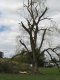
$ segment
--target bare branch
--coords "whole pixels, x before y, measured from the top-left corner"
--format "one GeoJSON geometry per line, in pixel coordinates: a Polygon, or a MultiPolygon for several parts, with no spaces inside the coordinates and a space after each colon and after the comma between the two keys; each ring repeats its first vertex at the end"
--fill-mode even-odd
{"type": "Polygon", "coordinates": [[[55,47],[54,49],[50,48],[50,50],[51,50],[58,56],[57,52],[55,51],[55,47]]]}
{"type": "MultiPolygon", "coordinates": [[[[46,51],[49,55],[53,63],[55,63],[60,73],[59,66],[60,65],[58,65],[56,60],[53,60],[56,58],[52,58],[52,56],[49,52],[48,50],[52,48],[47,48],[49,49],[45,49],[45,50],[41,52],[44,53],[46,51]]],[[[54,49],[55,49],[55,48],[54,47],[54,49]]]]}
{"type": "Polygon", "coordinates": [[[48,49],[45,49],[41,52],[44,52],[48,50],[55,50],[57,48],[46,48],[48,49]]]}
{"type": "Polygon", "coordinates": [[[31,15],[31,11],[30,11],[28,6],[24,4],[24,7],[26,7],[31,17],[33,17],[31,15]]]}
{"type": "Polygon", "coordinates": [[[46,50],[49,55],[52,61],[52,59],[53,59],[51,55],[48,50],[46,50]]]}
{"type": "Polygon", "coordinates": [[[38,12],[36,8],[35,7],[36,13],[36,15],[35,20],[38,16],[38,12]]]}
{"type": "MultiPolygon", "coordinates": [[[[31,5],[31,1],[30,3],[29,0],[28,1],[28,7],[32,6],[31,5]]],[[[37,3],[32,1],[32,5],[34,5],[34,3],[37,3]]]]}
{"type": "Polygon", "coordinates": [[[44,38],[46,33],[46,29],[45,28],[42,36],[42,38],[41,43],[38,51],[40,52],[40,50],[43,44],[44,38]]]}
{"type": "Polygon", "coordinates": [[[50,57],[53,63],[55,63],[60,73],[59,66],[60,65],[58,65],[56,60],[53,60],[56,58],[52,58],[52,57],[48,50],[46,50],[50,57]]]}
{"type": "Polygon", "coordinates": [[[40,21],[40,20],[45,14],[47,10],[47,6],[44,11],[39,18],[37,22],[38,25],[40,21]]]}
{"type": "Polygon", "coordinates": [[[31,7],[30,9],[27,5],[24,5],[27,9],[33,21],[33,24],[31,25],[36,24],[36,22],[34,18],[33,9],[32,11],[32,4],[33,6],[32,1],[30,5],[31,7]]]}
{"type": "Polygon", "coordinates": [[[30,34],[29,28],[28,30],[25,25],[21,22],[23,28],[30,34]]]}
{"type": "Polygon", "coordinates": [[[28,1],[28,8],[29,6],[29,0],[28,1]]]}
{"type": "Polygon", "coordinates": [[[47,20],[51,20],[53,18],[49,18],[48,17],[40,19],[40,21],[47,19],[47,20]]]}
{"type": "Polygon", "coordinates": [[[54,50],[58,48],[48,48],[44,50],[40,53],[43,53],[48,50],[50,50],[56,54],[58,56],[57,52],[54,50]]]}
{"type": "MultiPolygon", "coordinates": [[[[44,29],[40,29],[37,31],[45,30],[44,29]]],[[[50,31],[52,31],[50,29],[45,29],[47,30],[50,31]]]]}
{"type": "Polygon", "coordinates": [[[20,42],[25,48],[28,52],[29,52],[29,51],[25,44],[20,40],[20,42]]]}
{"type": "MultiPolygon", "coordinates": [[[[58,56],[57,52],[53,51],[57,48],[46,48],[48,49],[44,49],[41,53],[41,54],[45,52],[46,51],[50,50],[56,54],[58,56]]],[[[51,57],[51,54],[50,55],[51,57]]]]}
{"type": "Polygon", "coordinates": [[[30,21],[26,18],[28,25],[29,29],[30,29],[32,25],[31,25],[30,21]]]}

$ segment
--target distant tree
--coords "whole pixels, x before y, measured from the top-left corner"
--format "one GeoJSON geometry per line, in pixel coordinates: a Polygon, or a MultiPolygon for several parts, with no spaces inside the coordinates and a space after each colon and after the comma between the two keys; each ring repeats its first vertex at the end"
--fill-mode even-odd
{"type": "Polygon", "coordinates": [[[0,51],[0,58],[3,58],[3,52],[0,51]]]}

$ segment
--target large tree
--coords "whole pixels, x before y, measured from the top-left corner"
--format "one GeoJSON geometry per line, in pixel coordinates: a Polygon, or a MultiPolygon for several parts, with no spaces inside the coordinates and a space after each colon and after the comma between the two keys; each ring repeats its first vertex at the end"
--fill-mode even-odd
{"type": "Polygon", "coordinates": [[[40,22],[46,20],[50,20],[51,22],[51,18],[45,17],[46,11],[47,13],[48,8],[44,6],[44,2],[43,4],[42,0],[39,0],[42,2],[38,2],[35,0],[36,1],[32,0],[28,0],[27,5],[24,4],[24,6],[27,10],[26,13],[28,14],[25,14],[29,16],[27,17],[25,17],[26,22],[24,22],[22,21],[20,25],[21,25],[21,26],[25,31],[28,35],[29,36],[29,40],[27,40],[31,43],[26,45],[21,39],[19,40],[20,42],[24,47],[26,52],[29,53],[29,51],[32,56],[32,66],[33,70],[32,68],[33,72],[33,73],[37,72],[38,68],[38,61],[37,63],[38,60],[37,59],[41,57],[36,58],[38,57],[36,57],[39,53],[39,56],[43,55],[46,51],[50,57],[54,63],[55,61],[54,62],[53,58],[50,52],[51,51],[55,53],[57,55],[56,51],[57,47],[52,47],[54,48],[50,47],[47,48],[43,49],[42,48],[43,44],[44,46],[45,37],[47,32],[51,32],[51,31],[50,27],[41,27],[40,22]],[[30,45],[31,49],[28,48],[28,45],[30,45]],[[42,36],[40,37],[42,38],[38,39],[39,36],[38,35],[42,36]],[[37,42],[40,40],[40,43],[37,42]],[[26,23],[28,24],[25,24],[26,23]]]}

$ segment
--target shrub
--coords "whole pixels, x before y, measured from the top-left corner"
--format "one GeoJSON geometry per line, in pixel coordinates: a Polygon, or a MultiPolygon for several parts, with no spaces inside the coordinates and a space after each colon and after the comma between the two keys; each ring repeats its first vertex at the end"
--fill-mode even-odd
{"type": "Polygon", "coordinates": [[[21,71],[31,71],[31,69],[30,64],[22,63],[21,61],[20,63],[17,61],[13,61],[15,60],[1,58],[0,61],[0,73],[19,73],[21,71]]]}
{"type": "Polygon", "coordinates": [[[20,68],[17,66],[20,65],[16,62],[8,60],[0,59],[0,72],[7,73],[18,73],[20,68]]]}

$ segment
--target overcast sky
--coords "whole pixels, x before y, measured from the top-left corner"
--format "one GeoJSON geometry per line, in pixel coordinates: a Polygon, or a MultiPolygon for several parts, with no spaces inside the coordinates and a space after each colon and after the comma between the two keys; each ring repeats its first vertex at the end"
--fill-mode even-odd
{"type": "MultiPolygon", "coordinates": [[[[23,2],[23,0],[0,0],[0,51],[2,51],[6,54],[3,54],[8,57],[9,56],[13,55],[15,53],[16,47],[16,36],[19,35],[18,28],[19,30],[19,24],[18,24],[21,19],[19,16],[20,16],[19,11],[19,10],[22,6],[23,2]]],[[[56,22],[58,25],[59,27],[60,25],[60,0],[47,0],[47,4],[46,2],[48,8],[49,8],[47,15],[48,13],[48,17],[49,16],[53,18],[56,22]]]]}

